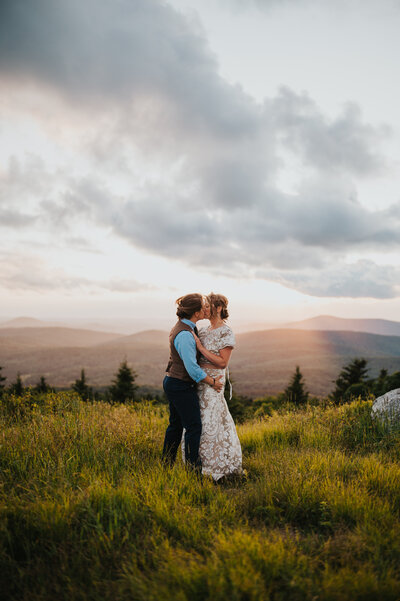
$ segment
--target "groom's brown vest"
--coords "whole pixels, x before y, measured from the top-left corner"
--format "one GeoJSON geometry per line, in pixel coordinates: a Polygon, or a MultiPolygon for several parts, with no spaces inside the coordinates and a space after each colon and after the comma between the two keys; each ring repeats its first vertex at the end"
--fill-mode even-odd
{"type": "MultiPolygon", "coordinates": [[[[166,370],[168,376],[190,382],[194,382],[186,370],[182,359],[181,358],[174,345],[174,340],[179,333],[184,330],[188,331],[192,333],[193,329],[188,325],[179,320],[172,329],[169,335],[170,355],[169,361],[166,370]]],[[[196,348],[196,359],[199,363],[200,354],[196,348]]]]}

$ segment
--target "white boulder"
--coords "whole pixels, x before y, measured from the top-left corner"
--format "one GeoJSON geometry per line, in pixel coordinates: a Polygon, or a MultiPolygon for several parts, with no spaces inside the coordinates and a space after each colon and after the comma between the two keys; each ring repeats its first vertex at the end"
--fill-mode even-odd
{"type": "Polygon", "coordinates": [[[393,427],[400,427],[400,388],[390,391],[375,399],[372,407],[371,414],[372,417],[380,420],[393,427]]]}

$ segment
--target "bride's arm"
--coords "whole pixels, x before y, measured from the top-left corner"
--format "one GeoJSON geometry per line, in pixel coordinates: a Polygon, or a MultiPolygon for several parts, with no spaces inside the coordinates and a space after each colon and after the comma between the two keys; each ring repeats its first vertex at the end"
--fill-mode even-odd
{"type": "Polygon", "coordinates": [[[199,338],[194,334],[193,334],[195,338],[197,347],[200,353],[211,363],[217,367],[223,369],[228,365],[233,348],[234,347],[226,347],[220,350],[220,354],[218,355],[214,354],[203,346],[199,338]]]}

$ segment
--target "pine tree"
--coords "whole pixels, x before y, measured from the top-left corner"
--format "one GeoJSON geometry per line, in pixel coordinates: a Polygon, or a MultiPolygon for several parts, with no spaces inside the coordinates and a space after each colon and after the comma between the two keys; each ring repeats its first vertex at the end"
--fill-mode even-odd
{"type": "Polygon", "coordinates": [[[0,366],[0,399],[2,395],[5,387],[6,386],[2,383],[5,382],[7,378],[1,375],[3,374],[1,373],[3,368],[4,367],[0,366]]]}
{"type": "Polygon", "coordinates": [[[36,392],[41,393],[46,393],[51,391],[51,389],[49,385],[48,385],[44,376],[41,376],[40,381],[36,384],[35,389],[36,392]]]}
{"type": "Polygon", "coordinates": [[[306,404],[308,399],[309,393],[305,389],[305,384],[303,381],[303,375],[301,374],[299,366],[296,366],[296,369],[287,388],[285,390],[285,396],[287,401],[292,402],[297,405],[306,404]]]}
{"type": "Polygon", "coordinates": [[[124,403],[128,400],[135,400],[135,393],[138,387],[134,384],[137,374],[128,366],[126,358],[120,365],[120,366],[112,385],[109,390],[112,402],[124,403]]]}
{"type": "Polygon", "coordinates": [[[17,396],[21,396],[23,392],[24,388],[22,382],[21,376],[19,372],[18,372],[16,380],[11,386],[11,392],[17,396]]]}
{"type": "Polygon", "coordinates": [[[354,396],[350,393],[355,390],[354,385],[359,384],[364,384],[366,387],[366,379],[368,371],[367,364],[367,360],[363,358],[358,359],[356,358],[343,368],[335,382],[336,388],[331,394],[330,397],[334,402],[338,404],[343,401],[349,400],[350,396],[354,396]],[[351,387],[353,387],[351,392],[351,387]]]}
{"type": "Polygon", "coordinates": [[[78,393],[83,401],[88,401],[92,399],[93,395],[92,388],[88,386],[86,379],[85,371],[83,368],[81,371],[81,375],[80,379],[77,379],[73,385],[73,390],[78,393]]]}
{"type": "Polygon", "coordinates": [[[388,370],[386,369],[381,369],[379,375],[376,379],[371,381],[372,389],[373,387],[373,392],[376,397],[383,395],[386,391],[387,393],[388,377],[388,370]]]}
{"type": "Polygon", "coordinates": [[[398,371],[390,375],[387,380],[387,384],[385,392],[395,389],[400,388],[400,372],[398,371]]]}

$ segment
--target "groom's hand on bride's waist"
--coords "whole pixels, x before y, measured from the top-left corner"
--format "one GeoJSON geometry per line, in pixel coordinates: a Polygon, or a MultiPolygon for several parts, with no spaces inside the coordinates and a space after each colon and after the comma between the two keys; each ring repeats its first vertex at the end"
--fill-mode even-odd
{"type": "Polygon", "coordinates": [[[215,382],[214,386],[213,386],[216,391],[219,392],[221,391],[223,387],[222,376],[218,376],[220,377],[215,378],[215,382]]]}
{"type": "Polygon", "coordinates": [[[222,376],[215,377],[209,376],[207,375],[205,379],[203,381],[205,382],[213,388],[218,392],[220,392],[221,391],[223,387],[222,376]]]}

